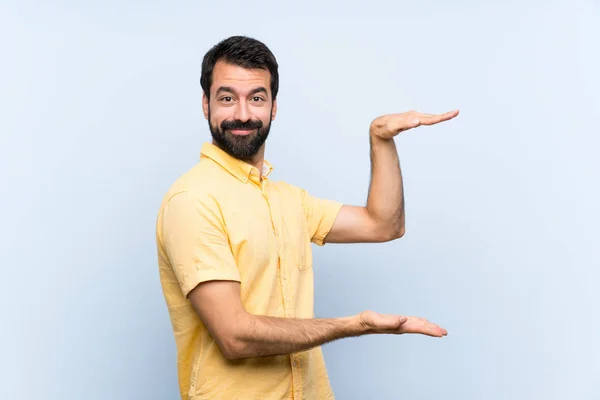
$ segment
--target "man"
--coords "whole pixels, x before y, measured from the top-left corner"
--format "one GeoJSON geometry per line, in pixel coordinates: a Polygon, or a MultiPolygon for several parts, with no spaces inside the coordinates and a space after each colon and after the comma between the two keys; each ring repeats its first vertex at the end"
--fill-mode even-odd
{"type": "Polygon", "coordinates": [[[268,178],[273,168],[264,158],[266,140],[277,111],[278,67],[275,57],[264,44],[251,38],[235,36],[218,43],[204,57],[202,67],[203,111],[212,136],[212,143],[204,143],[198,163],[176,181],[165,196],[158,213],[156,234],[161,282],[176,340],[179,383],[182,399],[333,399],[320,345],[340,338],[378,333],[393,334],[414,333],[440,337],[447,334],[446,330],[421,318],[380,314],[370,311],[347,317],[315,319],[313,311],[313,274],[311,242],[321,246],[328,243],[384,242],[402,237],[405,231],[403,185],[394,137],[401,132],[422,125],[430,125],[456,117],[457,111],[441,115],[430,115],[414,112],[382,116],[372,121],[370,128],[372,175],[366,207],[343,205],[336,201],[318,198],[293,185],[268,178]]]}

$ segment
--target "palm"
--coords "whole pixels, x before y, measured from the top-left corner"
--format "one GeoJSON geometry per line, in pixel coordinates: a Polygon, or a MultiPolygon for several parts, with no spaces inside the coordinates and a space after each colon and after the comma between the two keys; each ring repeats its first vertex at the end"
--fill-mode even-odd
{"type": "Polygon", "coordinates": [[[381,116],[375,119],[371,124],[371,133],[384,139],[390,139],[402,132],[423,125],[432,125],[449,120],[457,116],[459,112],[457,109],[443,114],[427,114],[415,111],[410,111],[398,114],[390,114],[381,116]]]}

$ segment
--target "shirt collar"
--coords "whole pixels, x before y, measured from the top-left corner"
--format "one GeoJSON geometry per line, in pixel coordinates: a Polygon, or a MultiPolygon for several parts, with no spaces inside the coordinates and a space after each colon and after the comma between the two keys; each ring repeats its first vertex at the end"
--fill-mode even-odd
{"type": "MultiPolygon", "coordinates": [[[[258,179],[258,169],[251,165],[230,155],[212,143],[207,142],[203,144],[201,151],[201,157],[204,156],[211,159],[237,178],[241,181],[245,183],[249,180],[251,175],[254,174],[258,179]]],[[[262,170],[262,177],[265,178],[270,174],[273,169],[272,165],[268,161],[264,160],[262,170]]]]}

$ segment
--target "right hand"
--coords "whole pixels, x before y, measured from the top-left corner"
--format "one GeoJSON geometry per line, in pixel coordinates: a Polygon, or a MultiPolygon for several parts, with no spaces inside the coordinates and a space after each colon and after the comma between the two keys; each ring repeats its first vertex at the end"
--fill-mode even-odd
{"type": "Polygon", "coordinates": [[[420,317],[391,315],[389,314],[382,314],[372,311],[363,311],[358,316],[359,323],[365,329],[366,333],[404,334],[408,333],[417,334],[421,334],[434,337],[442,337],[447,335],[447,330],[420,317]]]}

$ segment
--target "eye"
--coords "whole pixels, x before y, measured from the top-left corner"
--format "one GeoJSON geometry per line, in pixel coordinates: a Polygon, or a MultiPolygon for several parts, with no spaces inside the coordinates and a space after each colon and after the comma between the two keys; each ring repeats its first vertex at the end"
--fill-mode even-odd
{"type": "Polygon", "coordinates": [[[234,99],[230,96],[225,96],[220,99],[220,100],[224,102],[230,102],[234,99]]]}
{"type": "Polygon", "coordinates": [[[258,102],[264,101],[264,99],[262,97],[258,96],[254,96],[252,99],[253,101],[258,102]]]}

